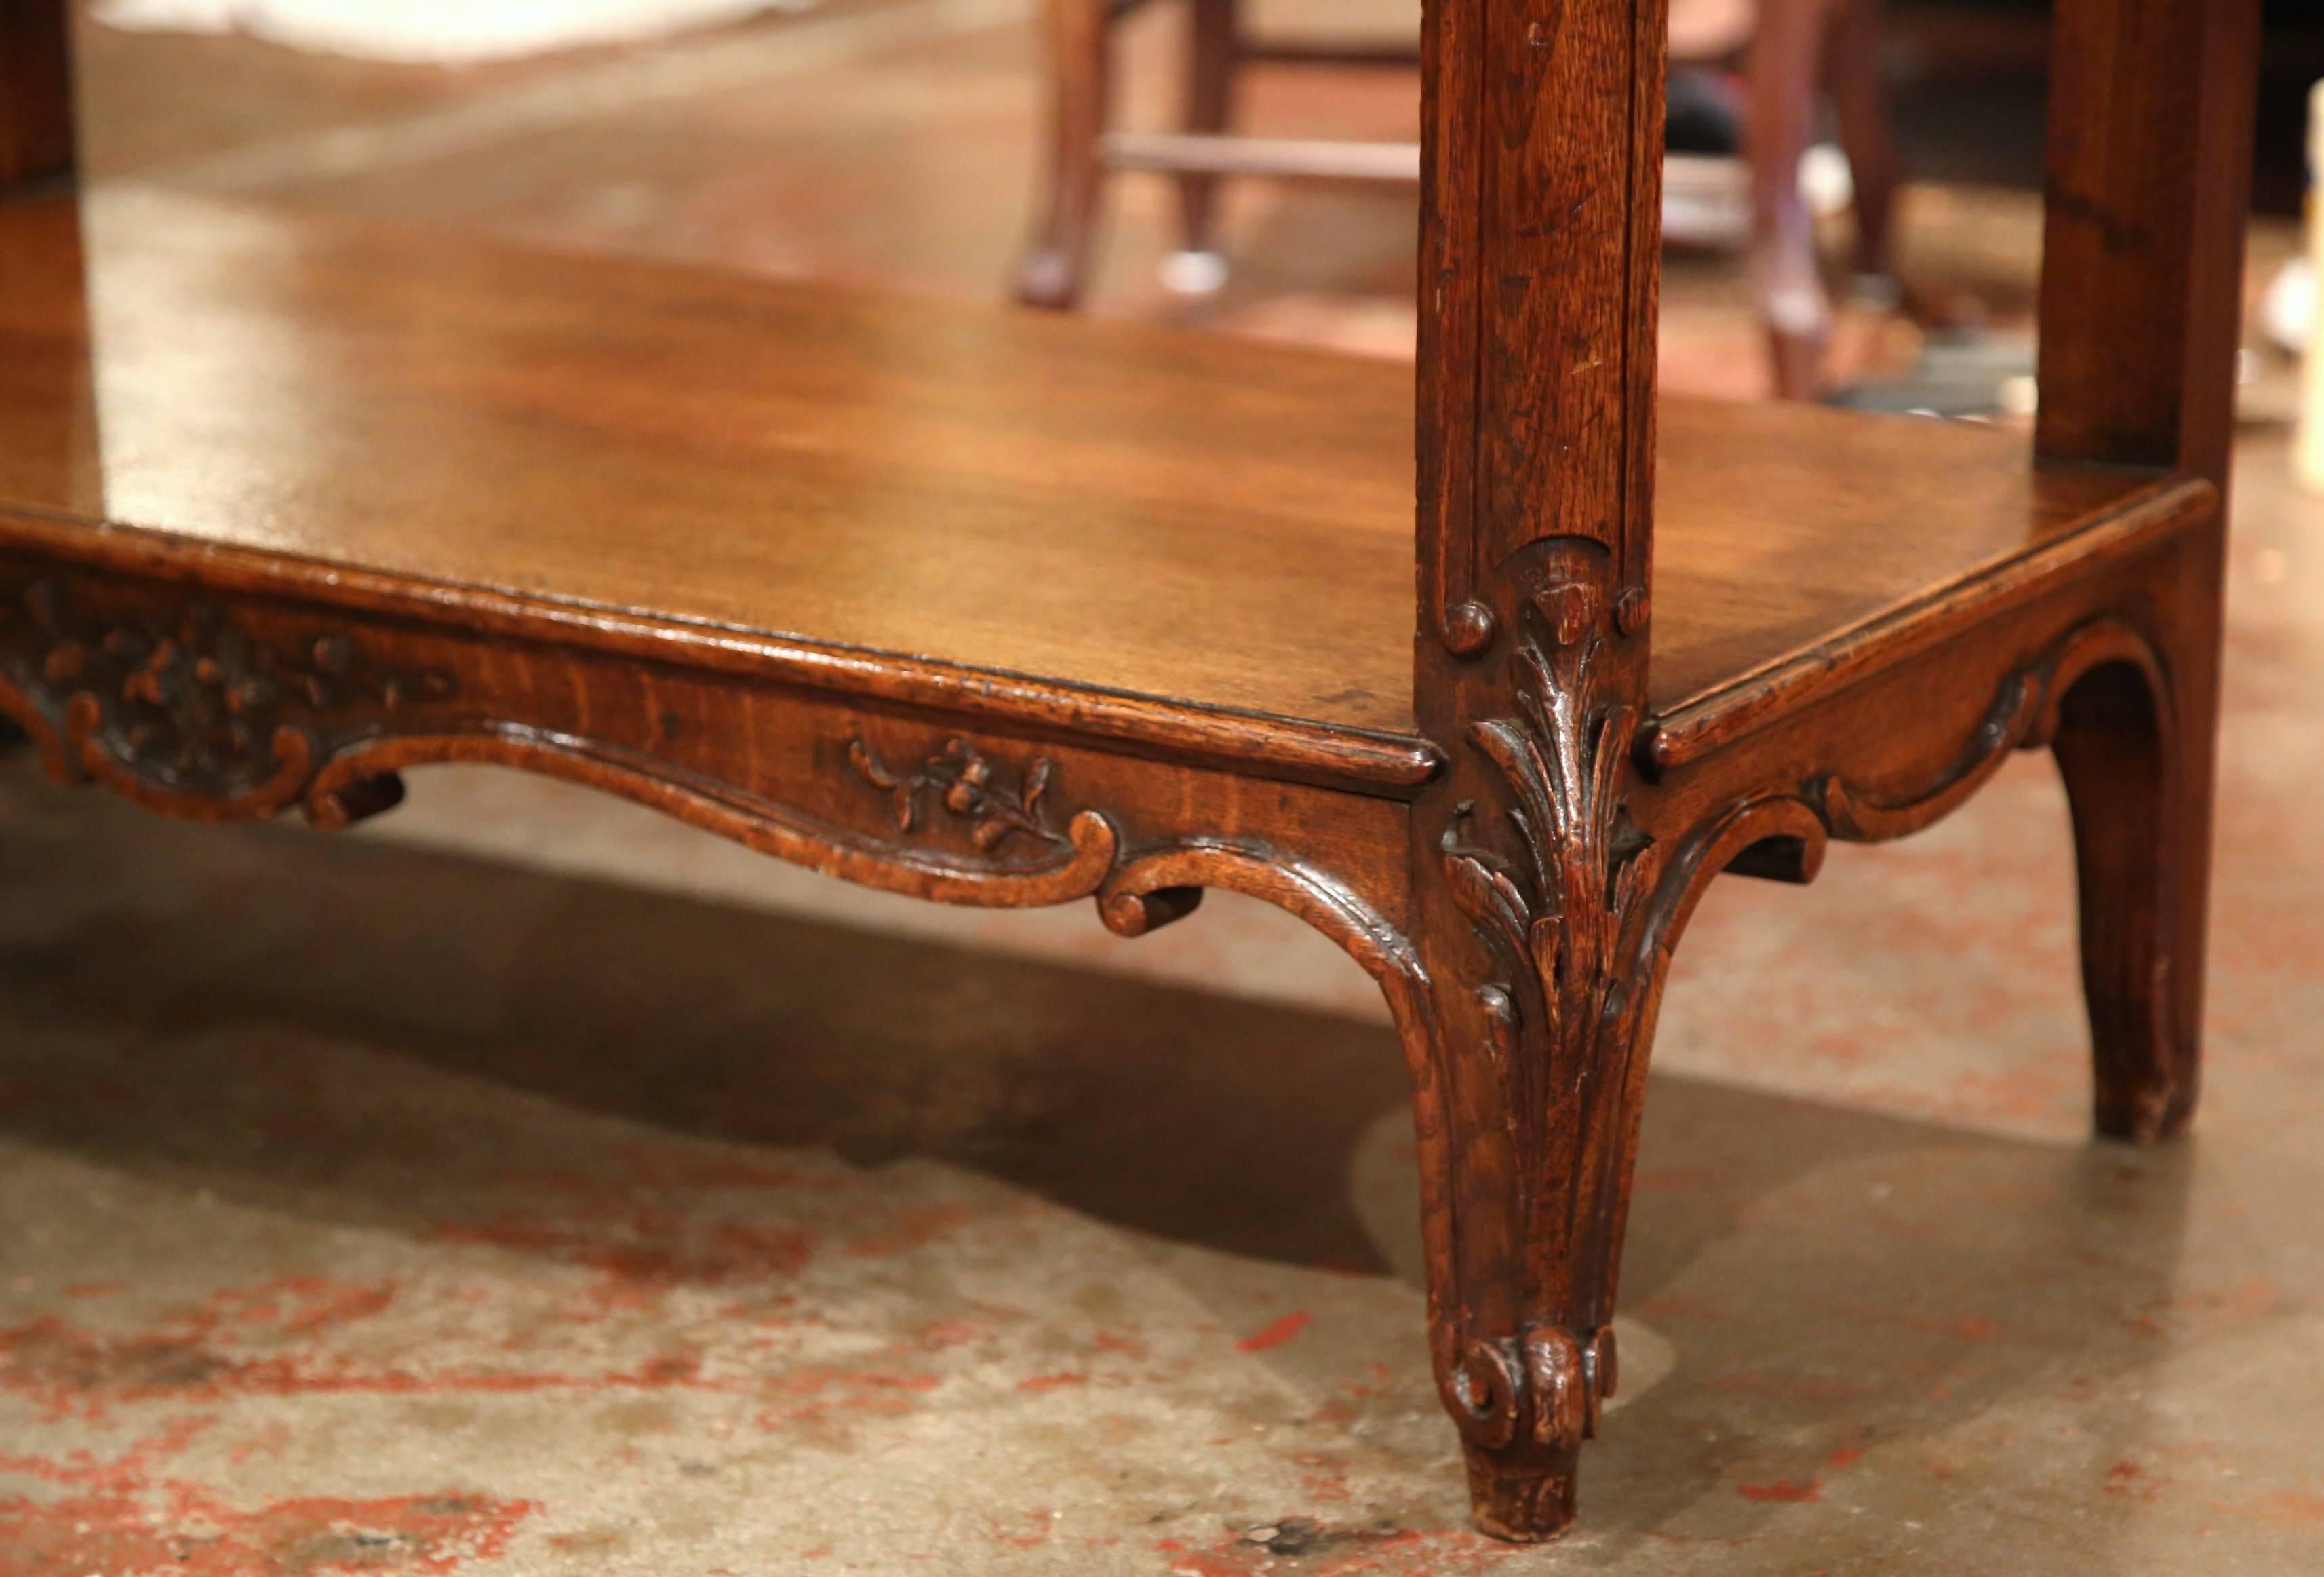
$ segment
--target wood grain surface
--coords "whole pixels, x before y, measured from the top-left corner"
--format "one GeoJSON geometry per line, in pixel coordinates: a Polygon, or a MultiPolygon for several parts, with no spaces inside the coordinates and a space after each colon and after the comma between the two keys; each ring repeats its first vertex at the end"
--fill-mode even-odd
{"type": "MultiPolygon", "coordinates": [[[[1065,681],[1105,690],[1372,731],[1410,731],[1412,374],[1407,367],[1126,325],[963,309],[651,263],[561,256],[400,226],[272,212],[140,189],[92,190],[79,227],[64,198],[0,208],[0,504],[438,582],[1065,681]]],[[[1652,660],[1654,705],[1666,710],[2135,501],[2149,474],[2065,465],[2032,468],[2013,435],[1908,419],[1672,399],[1663,403],[1652,660]]]]}
{"type": "MultiPolygon", "coordinates": [[[[1427,0],[1418,376],[1410,369],[1138,327],[965,309],[122,189],[0,206],[0,707],[59,776],[202,820],[304,812],[327,828],[392,808],[410,767],[488,761],[585,782],[835,876],[945,902],[1020,906],[1085,899],[1127,936],[1185,918],[1209,886],[1274,901],[1326,933],[1383,987],[1411,1074],[1433,1373],[1461,1436],[1478,1526],[1510,1540],[1552,1538],[1575,1517],[1580,1454],[1619,1381],[1613,1315],[1655,1019],[1674,949],[1706,886],[1725,872],[1806,881],[1829,843],[1905,836],[1958,808],[2019,748],[2054,748],[2073,803],[2099,1129],[2152,1140],[2185,1124],[2198,1084],[2227,440],[2256,0],[2061,0],[2038,453],[2013,434],[1821,411],[1655,400],[1665,14],[1662,0],[1427,0]]],[[[0,75],[0,121],[40,105],[0,75]]]]}

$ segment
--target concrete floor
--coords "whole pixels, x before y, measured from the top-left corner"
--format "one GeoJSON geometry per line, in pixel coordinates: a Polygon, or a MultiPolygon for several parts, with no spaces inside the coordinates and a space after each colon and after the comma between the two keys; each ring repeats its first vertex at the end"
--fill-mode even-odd
{"type": "MultiPolygon", "coordinates": [[[[973,917],[827,885],[614,803],[522,779],[444,769],[414,775],[412,805],[353,836],[179,826],[0,769],[0,1574],[50,1574],[1003,1572],[2296,1573],[2324,1569],[2324,926],[2312,898],[2323,863],[2324,508],[2288,486],[2278,370],[2259,386],[2241,456],[2206,1105],[2191,1140],[2149,1153],[2089,1144],[2063,800],[2045,761],[2021,759],[1959,817],[1901,847],[1838,852],[1812,890],[1727,883],[1691,930],[1664,1013],[1625,1277],[1624,1394],[1587,1464],[1582,1530],[1554,1549],[1514,1551],[1468,1532],[1457,1457],[1426,1375],[1403,1074],[1368,981],[1334,951],[1274,911],[1227,899],[1147,942],[1116,942],[1084,911],[973,917]]],[[[99,34],[88,53],[98,161],[152,179],[964,294],[991,290],[1016,230],[1029,103],[1019,23],[908,0],[705,37],[653,60],[613,55],[447,77],[99,34]],[[819,138],[802,170],[779,130],[819,138]]],[[[1240,198],[1236,282],[1197,309],[1149,287],[1167,194],[1128,185],[1100,308],[1397,352],[1410,219],[1377,198],[1253,191],[1240,198]]],[[[1921,193],[1914,254],[1939,282],[2022,302],[2031,235],[2023,198],[1959,189],[1921,193]]],[[[1727,263],[1674,267],[1665,359],[1674,382],[1719,385],[1753,335],[1727,263]]]]}

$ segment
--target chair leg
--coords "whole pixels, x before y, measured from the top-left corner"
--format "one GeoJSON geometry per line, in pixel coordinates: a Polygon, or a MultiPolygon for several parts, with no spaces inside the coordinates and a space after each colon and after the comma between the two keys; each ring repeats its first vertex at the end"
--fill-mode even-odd
{"type": "Polygon", "coordinates": [[[1899,163],[1881,79],[1880,46],[1884,24],[1882,0],[1841,0],[1828,36],[1823,80],[1833,105],[1840,146],[1849,164],[1858,242],[1856,267],[1859,273],[1879,275],[1891,273],[1894,218],[1899,183],[1899,163]]]}
{"type": "Polygon", "coordinates": [[[2193,1109],[2198,1089],[2213,762],[2209,708],[2183,685],[2172,695],[2161,694],[2141,669],[2118,662],[2096,669],[2077,682],[2061,702],[2053,746],[2071,805],[2078,859],[2082,966],[2096,1073],[2095,1125],[2105,1135],[2143,1141],[2163,1138],[2181,1128],[2193,1109]]]}
{"type": "MultiPolygon", "coordinates": [[[[1230,128],[1234,82],[1238,66],[1238,0],[1188,0],[1189,45],[1185,81],[1185,131],[1198,134],[1221,134],[1230,128]]],[[[1215,257],[1215,214],[1221,182],[1215,173],[1188,171],[1177,176],[1185,254],[1207,261],[1215,257]]],[[[1202,271],[1215,276],[1215,266],[1202,271]]]]}
{"type": "Polygon", "coordinates": [[[1060,309],[1074,307],[1084,287],[1105,177],[1099,152],[1111,97],[1110,36],[1113,8],[1109,0],[1046,0],[1046,27],[1052,92],[1046,191],[1040,219],[1018,263],[1016,290],[1019,300],[1027,305],[1060,309]]]}
{"type": "Polygon", "coordinates": [[[1748,53],[1746,143],[1754,198],[1750,264],[1772,354],[1776,392],[1784,399],[1808,399],[1817,391],[1833,317],[1819,269],[1813,226],[1799,180],[1800,163],[1810,143],[1824,43],[1828,34],[1829,0],[1765,0],[1748,53]]]}

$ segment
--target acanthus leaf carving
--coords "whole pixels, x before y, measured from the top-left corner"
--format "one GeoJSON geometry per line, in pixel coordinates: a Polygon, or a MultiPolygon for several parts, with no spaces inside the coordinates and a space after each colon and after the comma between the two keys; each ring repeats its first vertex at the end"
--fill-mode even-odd
{"type": "MultiPolygon", "coordinates": [[[[1599,591],[1586,585],[1556,583],[1536,595],[1510,658],[1517,715],[1473,723],[1466,737],[1508,788],[1498,831],[1481,828],[1475,802],[1459,805],[1439,843],[1449,893],[1486,949],[1491,966],[1471,989],[1522,1153],[1547,1157],[1551,1107],[1580,1102],[1583,1129],[1594,1129],[1621,1100],[1633,1012],[1631,958],[1661,863],[1654,843],[1632,826],[1624,809],[1623,778],[1640,714],[1612,685],[1599,591]]],[[[1589,1308],[1536,1309],[1515,1334],[1466,1339],[1445,1383],[1473,1440],[1493,1449],[1523,1436],[1540,1443],[1572,1446],[1591,1434],[1615,1377],[1612,1332],[1589,1308]]],[[[1600,1147],[1579,1141],[1565,1148],[1564,1224],[1550,1224],[1558,1178],[1525,1191],[1520,1241],[1592,1231],[1578,1196],[1597,1194],[1588,1169],[1608,1160],[1600,1147]]]]}
{"type": "Polygon", "coordinates": [[[1492,955],[1497,977],[1477,988],[1477,997],[1499,1036],[1535,1033],[1563,1083],[1584,1074],[1602,1021],[1621,1012],[1624,993],[1618,956],[1624,925],[1651,881],[1650,842],[1628,828],[1620,792],[1625,757],[1639,717],[1635,707],[1605,693],[1595,592],[1567,584],[1545,590],[1536,601],[1550,632],[1546,647],[1528,631],[1520,635],[1512,661],[1519,716],[1480,721],[1469,730],[1469,742],[1491,762],[1514,798],[1503,817],[1514,835],[1514,858],[1476,842],[1473,803],[1460,806],[1441,843],[1452,894],[1492,955]]]}

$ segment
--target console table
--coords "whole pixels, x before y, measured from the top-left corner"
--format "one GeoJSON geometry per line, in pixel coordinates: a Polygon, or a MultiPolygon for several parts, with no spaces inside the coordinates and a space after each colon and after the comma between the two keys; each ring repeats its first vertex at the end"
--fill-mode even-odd
{"type": "Polygon", "coordinates": [[[1552,1536],[1573,1516],[1577,1457],[1618,1378],[1611,1316],[1648,1051],[1664,973],[1694,903],[1720,872],[1805,881],[1831,841],[1895,838],[1960,806],[2015,748],[2054,750],[2073,803],[2100,1130],[2140,1139],[2173,1131],[2195,1099],[2220,624],[2221,559],[2256,0],[2060,0],[2037,437],[1794,408],[1655,401],[1662,35],[1658,0],[1433,0],[1427,16],[1420,375],[1314,354],[1008,310],[973,311],[114,187],[37,183],[63,157],[61,30],[22,5],[0,13],[0,151],[20,189],[0,206],[0,704],[60,778],[214,822],[297,810],[327,829],[389,809],[410,767],[492,761],[592,784],[832,875],[954,904],[1093,904],[1124,936],[1187,917],[1205,887],[1257,894],[1319,927],[1379,982],[1401,1033],[1416,1099],[1435,1379],[1465,1448],[1480,1525],[1509,1539],[1552,1536]]]}

